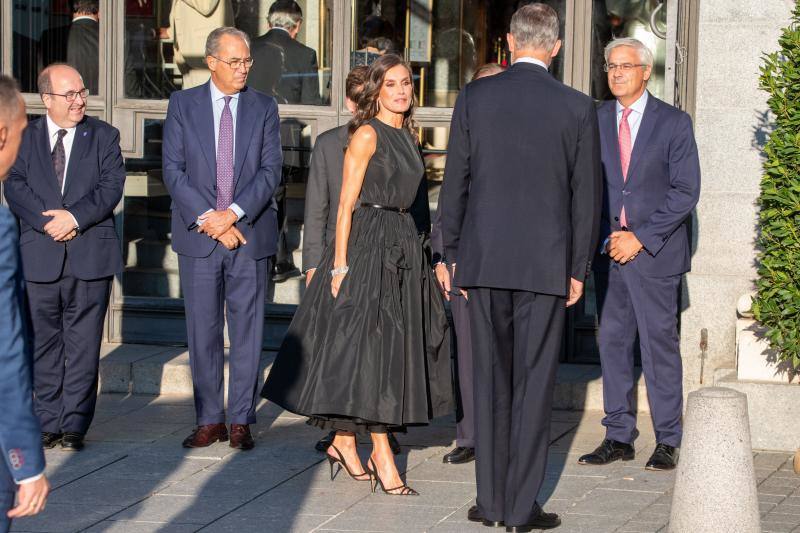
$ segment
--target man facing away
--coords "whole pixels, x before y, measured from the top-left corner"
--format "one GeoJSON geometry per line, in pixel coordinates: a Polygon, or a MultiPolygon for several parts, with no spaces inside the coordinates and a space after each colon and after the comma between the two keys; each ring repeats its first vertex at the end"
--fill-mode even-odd
{"type": "Polygon", "coordinates": [[[81,75],[90,94],[95,95],[99,94],[99,0],[74,0],[73,7],[73,17],[68,36],[66,54],[67,63],[76,68],[81,75]]]}
{"type": "Polygon", "coordinates": [[[275,254],[277,233],[276,208],[272,196],[280,180],[281,160],[278,108],[273,98],[245,86],[251,62],[248,35],[234,28],[222,27],[211,32],[206,39],[206,59],[211,75],[210,81],[198,87],[173,93],[170,99],[164,128],[163,169],[164,180],[174,205],[172,213],[172,246],[179,258],[179,270],[184,298],[197,427],[183,443],[184,447],[205,447],[215,442],[228,440],[223,384],[223,327],[227,316],[230,345],[230,372],[227,419],[230,423],[230,446],[242,450],[253,449],[254,443],[249,425],[255,423],[256,385],[263,338],[264,308],[269,256],[275,254]]]}
{"type": "Polygon", "coordinates": [[[473,343],[477,505],[468,511],[468,519],[518,532],[559,526],[559,517],[543,511],[537,500],[545,473],[554,383],[563,332],[565,308],[579,301],[596,242],[602,188],[596,113],[592,99],[564,85],[547,73],[548,64],[560,50],[558,16],[551,7],[536,3],[523,6],[512,17],[508,42],[513,64],[506,72],[471,82],[460,93],[454,109],[444,181],[440,199],[445,260],[454,270],[453,285],[467,290],[473,343]]]}
{"type": "Polygon", "coordinates": [[[7,182],[6,196],[10,209],[21,221],[21,256],[31,317],[34,357],[34,385],[36,411],[42,425],[42,445],[50,449],[60,442],[63,450],[80,451],[94,414],[97,395],[99,355],[112,278],[123,269],[120,243],[114,223],[114,210],[122,198],[125,176],[117,128],[85,114],[88,92],[79,73],[69,65],[55,64],[43,69],[38,81],[40,95],[47,109],[46,115],[33,121],[25,132],[20,153],[7,182]]]}
{"type": "MultiPolygon", "coordinates": [[[[23,281],[19,266],[19,245],[17,225],[12,214],[4,207],[0,206],[0,314],[0,402],[4,412],[0,419],[0,517],[0,533],[7,533],[11,524],[11,519],[34,515],[44,509],[50,486],[44,474],[45,460],[40,440],[40,426],[33,409],[31,379],[31,362],[25,334],[23,304],[23,281]],[[18,503],[13,510],[16,495],[18,503]]],[[[24,103],[14,80],[0,75],[0,181],[4,180],[16,158],[27,122],[24,103]]]]}
{"type": "Polygon", "coordinates": [[[604,50],[609,86],[616,99],[606,102],[598,109],[606,199],[601,223],[602,257],[595,263],[599,316],[599,345],[602,367],[606,437],[594,452],[581,456],[578,463],[601,465],[620,459],[632,460],[635,453],[633,443],[637,436],[636,415],[632,402],[634,386],[634,345],[638,331],[642,363],[657,445],[645,468],[652,470],[669,470],[675,468],[682,435],[682,366],[677,325],[681,275],[690,269],[690,250],[686,220],[698,201],[700,189],[700,166],[690,116],[660,100],[647,91],[647,83],[652,73],[653,53],[637,39],[626,38],[611,41],[604,50]]]}

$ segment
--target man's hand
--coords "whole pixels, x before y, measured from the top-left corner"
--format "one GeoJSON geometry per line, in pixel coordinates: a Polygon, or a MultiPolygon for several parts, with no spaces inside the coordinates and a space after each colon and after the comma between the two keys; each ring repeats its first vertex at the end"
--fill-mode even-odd
{"type": "Polygon", "coordinates": [[[68,211],[61,209],[44,211],[42,214],[53,218],[45,224],[43,230],[56,241],[64,241],[68,235],[76,229],[76,223],[72,216],[68,211]]]}
{"type": "Polygon", "coordinates": [[[230,209],[222,210],[212,211],[199,216],[199,220],[203,222],[198,228],[198,232],[205,233],[213,239],[217,240],[231,228],[238,220],[236,213],[230,209]]]}
{"type": "Polygon", "coordinates": [[[641,243],[636,237],[634,233],[629,231],[616,231],[611,234],[609,238],[609,242],[607,246],[609,256],[615,261],[624,264],[636,257],[643,247],[641,243]]]}
{"type": "Polygon", "coordinates": [[[235,226],[231,226],[226,232],[219,236],[217,240],[225,246],[228,250],[232,250],[237,248],[242,244],[246,244],[246,241],[241,232],[235,226]]]}
{"type": "Polygon", "coordinates": [[[439,284],[440,289],[443,293],[444,297],[447,301],[450,301],[451,280],[450,275],[447,269],[447,265],[444,263],[437,263],[434,269],[435,275],[439,284]]]}
{"type": "Polygon", "coordinates": [[[59,240],[57,239],[58,242],[64,242],[69,241],[76,237],[78,231],[74,230],[67,235],[67,236],[62,239],[59,240]]]}
{"type": "Polygon", "coordinates": [[[582,296],[584,291],[584,282],[576,280],[575,278],[571,278],[570,281],[569,295],[566,303],[566,307],[570,307],[578,302],[582,296]]]}
{"type": "Polygon", "coordinates": [[[306,273],[306,286],[307,288],[310,284],[316,269],[317,268],[312,268],[314,269],[309,269],[306,273]]]}
{"type": "MultiPolygon", "coordinates": [[[[457,264],[452,264],[452,269],[450,273],[451,277],[451,279],[455,279],[456,265],[457,264]]],[[[459,289],[461,295],[466,299],[464,300],[468,300],[468,294],[466,290],[464,289],[459,289]]]]}
{"type": "Polygon", "coordinates": [[[7,512],[7,516],[12,519],[35,515],[44,510],[48,494],[51,486],[45,476],[43,476],[37,480],[19,485],[17,495],[18,503],[16,507],[7,512]]]}

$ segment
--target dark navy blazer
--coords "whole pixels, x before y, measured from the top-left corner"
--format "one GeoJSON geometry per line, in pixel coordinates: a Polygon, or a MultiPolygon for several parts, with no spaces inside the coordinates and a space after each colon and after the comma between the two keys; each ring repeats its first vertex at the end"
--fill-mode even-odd
{"type": "Polygon", "coordinates": [[[62,196],[52,162],[46,116],[31,122],[25,131],[19,155],[6,183],[5,193],[10,209],[21,221],[20,243],[25,280],[36,282],[53,282],[61,275],[65,252],[73,276],[85,280],[99,279],[121,272],[123,265],[120,245],[114,222],[114,210],[123,195],[125,176],[124,163],[120,151],[118,130],[105,122],[87,116],[77,126],[65,177],[65,188],[62,196]],[[43,210],[66,209],[74,216],[79,225],[78,236],[65,243],[56,242],[42,230],[51,217],[42,216],[43,210]]]}
{"type": "MultiPolygon", "coordinates": [[[[201,258],[209,256],[218,242],[196,231],[196,218],[216,205],[216,155],[213,113],[209,82],[197,87],[173,93],[170,98],[163,136],[163,178],[172,198],[172,246],[175,252],[182,255],[201,258]]],[[[277,247],[277,205],[271,197],[281,178],[282,156],[279,129],[278,107],[274,99],[251,88],[245,88],[240,94],[237,109],[235,140],[234,189],[233,200],[246,214],[237,225],[248,243],[240,248],[253,259],[261,259],[275,254],[277,247]]]]}
{"type": "Polygon", "coordinates": [[[23,313],[23,282],[19,266],[18,237],[17,225],[12,214],[5,207],[0,207],[0,307],[3,315],[0,321],[0,404],[2,411],[0,418],[0,450],[3,456],[0,462],[6,467],[16,482],[41,474],[45,467],[45,461],[41,443],[40,424],[33,411],[32,392],[31,356],[25,341],[23,313]]]}
{"type": "MultiPolygon", "coordinates": [[[[619,216],[624,202],[628,229],[633,232],[646,249],[632,263],[644,276],[663,277],[682,274],[690,270],[690,248],[686,220],[698,201],[700,190],[700,169],[698,155],[689,115],[649,94],[631,156],[627,181],[623,180],[619,153],[616,108],[616,99],[603,103],[598,110],[604,183],[603,212],[600,237],[601,243],[611,232],[620,230],[619,216]]],[[[596,259],[595,266],[598,270],[608,270],[608,258],[604,255],[596,259]]]]}

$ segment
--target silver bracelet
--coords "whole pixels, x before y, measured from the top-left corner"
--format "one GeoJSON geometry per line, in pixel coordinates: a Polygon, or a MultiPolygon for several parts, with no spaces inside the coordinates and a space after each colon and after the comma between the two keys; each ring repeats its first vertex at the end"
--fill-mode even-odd
{"type": "Polygon", "coordinates": [[[341,274],[347,274],[349,270],[349,267],[345,265],[341,267],[332,269],[330,272],[332,277],[341,274]]]}

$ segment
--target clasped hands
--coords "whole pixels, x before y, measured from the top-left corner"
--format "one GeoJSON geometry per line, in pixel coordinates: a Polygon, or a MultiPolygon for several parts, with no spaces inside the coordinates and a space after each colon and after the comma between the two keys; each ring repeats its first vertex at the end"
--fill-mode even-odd
{"type": "Polygon", "coordinates": [[[42,211],[43,216],[52,217],[50,221],[45,224],[43,228],[44,232],[46,233],[57,242],[65,242],[74,238],[77,234],[77,229],[75,221],[71,214],[68,211],[61,209],[42,211]]]}
{"type": "Polygon", "coordinates": [[[233,225],[238,221],[238,217],[234,211],[230,209],[209,211],[198,217],[201,223],[196,230],[200,233],[204,233],[213,239],[218,241],[229,250],[237,248],[242,244],[246,244],[246,241],[240,230],[233,225]]]}
{"type": "Polygon", "coordinates": [[[634,259],[644,247],[632,231],[614,231],[609,237],[606,247],[606,251],[610,258],[616,262],[624,264],[634,259]]]}

